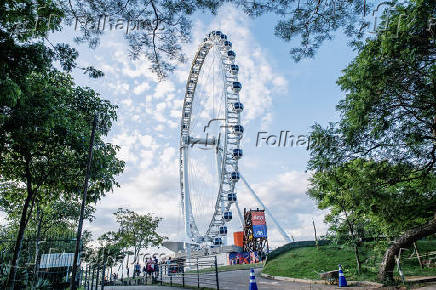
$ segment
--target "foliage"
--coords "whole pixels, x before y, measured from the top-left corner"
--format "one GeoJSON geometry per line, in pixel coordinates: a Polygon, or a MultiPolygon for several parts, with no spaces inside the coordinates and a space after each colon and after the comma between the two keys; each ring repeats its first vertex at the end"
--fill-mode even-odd
{"type": "Polygon", "coordinates": [[[134,255],[135,259],[138,259],[139,254],[142,249],[152,246],[159,246],[166,237],[160,235],[157,231],[161,218],[154,217],[150,214],[147,213],[142,215],[128,209],[119,208],[116,213],[114,213],[117,222],[119,226],[118,236],[122,244],[123,244],[127,247],[132,247],[134,250],[134,255]]]}
{"type": "MultiPolygon", "coordinates": [[[[370,242],[361,247],[361,251],[363,263],[361,273],[358,275],[354,260],[353,248],[348,246],[329,245],[321,246],[318,251],[315,246],[291,249],[272,260],[268,261],[262,272],[269,275],[290,277],[294,278],[311,279],[320,280],[319,273],[326,271],[337,270],[338,263],[343,266],[347,280],[362,281],[376,281],[378,266],[383,256],[384,248],[375,248],[376,243],[370,242]]],[[[407,276],[430,276],[434,275],[434,268],[427,268],[421,269],[416,256],[409,258],[413,251],[413,247],[403,251],[401,261],[402,269],[407,276]]],[[[434,251],[436,244],[436,240],[424,240],[417,243],[421,255],[434,251]]],[[[398,278],[397,270],[394,277],[398,278]]]]}
{"type": "MultiPolygon", "coordinates": [[[[58,60],[65,71],[69,71],[76,66],[77,53],[66,45],[58,45],[50,50],[41,43],[31,41],[34,37],[38,38],[46,35],[47,29],[37,26],[32,34],[17,35],[15,30],[11,31],[16,23],[30,19],[37,20],[33,12],[40,10],[38,4],[33,2],[18,4],[14,2],[2,3],[0,9],[7,11],[0,16],[1,27],[0,32],[0,119],[0,175],[5,184],[5,190],[1,192],[1,205],[19,205],[21,213],[14,217],[14,213],[9,212],[11,220],[15,219],[17,226],[17,239],[11,264],[15,265],[19,258],[22,240],[28,223],[31,219],[34,205],[41,205],[50,200],[76,200],[81,186],[81,180],[86,162],[87,142],[90,130],[90,120],[95,114],[100,118],[88,202],[97,201],[116,185],[115,176],[122,172],[124,164],[116,158],[117,147],[102,141],[116,118],[116,107],[101,99],[93,90],[76,86],[68,74],[56,70],[53,66],[53,61],[58,60]]],[[[10,281],[15,275],[15,267],[10,272],[10,281]]],[[[53,21],[52,25],[59,26],[60,21],[53,21]]],[[[93,75],[92,68],[87,69],[93,75]]]]}
{"type": "MultiPolygon", "coordinates": [[[[390,5],[375,6],[383,1],[370,2],[363,0],[311,0],[307,1],[291,0],[277,1],[273,0],[247,1],[236,0],[222,1],[177,0],[173,1],[163,0],[142,1],[136,0],[116,0],[104,1],[78,0],[74,1],[60,0],[56,2],[48,1],[29,2],[17,4],[15,0],[0,6],[0,11],[14,16],[0,18],[5,23],[4,28],[9,34],[14,34],[16,38],[22,40],[45,37],[50,30],[61,30],[63,24],[73,26],[81,32],[75,41],[88,43],[90,47],[96,47],[102,34],[111,27],[119,27],[125,31],[125,37],[129,44],[133,58],[144,56],[150,61],[150,69],[161,79],[166,78],[179,62],[185,62],[185,57],[181,46],[191,40],[191,23],[194,15],[207,12],[214,14],[224,2],[234,3],[234,7],[253,17],[272,14],[280,18],[274,29],[274,35],[287,42],[297,40],[300,44],[290,50],[290,54],[295,61],[308,57],[313,57],[324,41],[332,39],[338,30],[343,30],[353,44],[357,44],[368,34],[364,32],[370,25],[367,16],[373,11],[379,9],[381,13],[386,15],[390,5]],[[107,27],[103,30],[103,21],[107,27]]],[[[392,5],[399,1],[393,0],[392,5]]]]}
{"type": "Polygon", "coordinates": [[[123,261],[127,253],[124,249],[128,246],[122,238],[121,234],[119,232],[115,232],[109,231],[98,238],[99,244],[100,244],[100,248],[104,250],[104,254],[105,254],[108,266],[113,266],[123,261]]]}
{"type": "Polygon", "coordinates": [[[434,219],[436,204],[436,180],[435,176],[436,148],[436,97],[434,88],[436,75],[434,36],[428,31],[427,21],[436,12],[436,3],[432,1],[418,1],[404,5],[397,5],[388,30],[382,33],[378,33],[376,38],[365,42],[358,55],[344,71],[338,82],[347,97],[336,106],[341,116],[341,120],[324,128],[317,124],[313,128],[312,138],[323,141],[312,146],[311,155],[308,168],[314,172],[311,182],[312,186],[308,194],[316,200],[320,208],[330,208],[330,213],[326,218],[332,225],[332,229],[340,232],[342,222],[350,220],[361,225],[363,230],[376,236],[397,237],[409,229],[425,225],[434,219]],[[405,24],[400,21],[402,15],[410,15],[411,20],[405,24]],[[398,27],[398,22],[406,27],[398,27]]]}

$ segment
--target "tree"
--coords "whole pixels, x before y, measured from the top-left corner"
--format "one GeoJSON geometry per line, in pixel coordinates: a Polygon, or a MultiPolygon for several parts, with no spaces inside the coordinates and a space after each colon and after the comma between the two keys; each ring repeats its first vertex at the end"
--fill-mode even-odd
{"type": "MultiPolygon", "coordinates": [[[[126,38],[129,42],[133,58],[144,54],[151,63],[151,69],[161,79],[165,78],[169,72],[173,71],[177,63],[186,61],[182,49],[182,44],[190,41],[191,35],[191,20],[193,13],[201,11],[215,13],[225,1],[178,0],[174,1],[161,0],[145,1],[131,0],[99,2],[92,1],[73,1],[71,5],[64,4],[63,9],[67,23],[80,23],[82,34],[77,40],[88,42],[92,48],[97,45],[102,31],[99,25],[103,22],[102,15],[107,16],[104,20],[112,19],[112,24],[116,25],[118,19],[131,20],[141,20],[139,30],[126,32],[126,38]]],[[[235,3],[235,9],[240,9],[248,15],[255,17],[267,14],[273,14],[281,17],[274,29],[274,35],[288,42],[296,38],[300,40],[300,45],[291,49],[290,54],[297,61],[306,57],[313,57],[318,49],[325,40],[332,39],[337,30],[342,28],[347,36],[354,41],[361,39],[364,35],[364,28],[370,24],[363,20],[363,16],[369,13],[371,6],[364,0],[317,0],[301,1],[293,0],[277,1],[273,0],[255,1],[230,0],[225,2],[235,3]]]]}
{"type": "Polygon", "coordinates": [[[119,225],[119,231],[118,233],[121,243],[128,247],[132,247],[135,261],[139,259],[140,250],[152,246],[159,246],[166,237],[160,235],[157,231],[161,218],[154,217],[150,214],[144,214],[142,215],[128,209],[119,208],[115,214],[116,220],[119,225]]]}
{"type": "Polygon", "coordinates": [[[336,171],[346,169],[350,171],[345,177],[353,192],[361,187],[362,198],[353,202],[353,206],[360,206],[368,216],[386,230],[388,228],[398,237],[387,249],[379,271],[379,279],[388,282],[393,281],[394,258],[398,253],[400,247],[410,246],[414,241],[436,232],[436,194],[435,189],[436,137],[436,96],[435,83],[436,75],[434,34],[428,29],[428,23],[435,13],[436,5],[434,1],[419,0],[404,5],[397,5],[389,23],[385,23],[389,29],[378,33],[374,39],[367,40],[360,50],[359,54],[345,70],[338,82],[346,96],[337,107],[342,119],[337,123],[332,123],[325,128],[315,124],[312,137],[325,141],[312,145],[311,156],[308,168],[316,173],[312,182],[315,187],[320,186],[324,178],[331,181],[336,171]],[[350,167],[353,163],[360,166],[350,167]]]}
{"type": "MultiPolygon", "coordinates": [[[[45,38],[50,30],[61,30],[61,20],[66,16],[61,8],[50,1],[27,2],[11,1],[2,1],[0,5],[0,165],[0,177],[10,183],[15,183],[16,191],[1,194],[3,201],[13,202],[22,201],[17,237],[9,275],[9,287],[13,288],[23,239],[27,225],[31,219],[34,205],[43,203],[50,199],[59,199],[68,200],[74,198],[79,188],[79,177],[83,176],[85,150],[90,120],[97,114],[100,121],[97,134],[96,151],[92,171],[90,193],[87,202],[97,201],[116,185],[115,176],[122,172],[124,164],[116,158],[117,147],[103,142],[102,138],[107,134],[116,118],[116,107],[103,100],[91,89],[76,86],[69,75],[53,68],[53,61],[59,61],[61,68],[67,72],[78,67],[76,60],[78,55],[75,50],[64,44],[55,44],[52,49],[47,48],[41,40],[45,38]],[[52,14],[60,17],[51,17],[52,14]]],[[[80,68],[91,77],[101,77],[103,73],[91,67],[80,68]]]]}
{"type": "MultiPolygon", "coordinates": [[[[13,17],[0,18],[0,23],[8,23],[2,27],[10,34],[14,34],[17,39],[44,38],[50,30],[61,30],[61,24],[73,26],[82,32],[75,41],[86,42],[92,47],[96,47],[103,32],[114,27],[123,30],[130,47],[132,57],[145,56],[151,63],[150,69],[162,80],[173,70],[177,64],[186,60],[182,50],[182,44],[191,41],[191,20],[194,13],[207,12],[214,14],[224,2],[235,3],[235,9],[240,9],[254,18],[268,13],[281,17],[274,29],[274,35],[287,42],[295,39],[299,40],[299,45],[290,49],[290,54],[295,61],[308,57],[313,57],[324,41],[332,39],[338,30],[342,29],[353,44],[358,44],[365,36],[370,23],[363,17],[371,14],[372,5],[382,13],[390,9],[389,5],[374,6],[385,1],[369,2],[365,0],[310,0],[306,1],[294,0],[260,0],[252,1],[232,0],[226,1],[210,0],[206,1],[198,0],[153,0],[149,1],[129,0],[116,0],[102,1],[80,0],[72,1],[60,0],[55,3],[50,1],[28,2],[24,4],[8,1],[0,6],[0,14],[13,15],[13,17]],[[31,32],[37,26],[37,33],[31,32]]],[[[399,0],[393,0],[393,4],[399,0]]]]}
{"type": "Polygon", "coordinates": [[[98,239],[100,246],[100,248],[104,248],[104,255],[106,256],[107,266],[112,267],[117,264],[122,262],[126,255],[127,254],[125,250],[126,246],[125,242],[122,238],[121,234],[118,232],[109,231],[100,236],[98,239]]]}
{"type": "Polygon", "coordinates": [[[357,174],[365,161],[357,159],[340,167],[333,168],[328,171],[318,172],[314,173],[310,181],[313,186],[308,190],[308,195],[316,201],[320,209],[330,209],[329,213],[325,216],[325,221],[330,224],[330,230],[335,234],[337,239],[341,242],[345,242],[353,246],[356,260],[357,272],[360,273],[362,263],[359,252],[359,248],[365,236],[365,228],[368,228],[368,224],[369,220],[366,216],[366,211],[362,202],[362,198],[365,198],[368,194],[368,184],[363,184],[361,176],[357,174]]]}
{"type": "Polygon", "coordinates": [[[33,73],[23,80],[20,86],[22,93],[21,99],[15,106],[9,107],[3,115],[3,122],[0,126],[0,159],[2,164],[0,174],[5,179],[25,184],[26,192],[21,214],[16,244],[12,261],[9,282],[13,283],[17,263],[25,229],[30,218],[36,199],[56,199],[62,196],[67,199],[75,195],[80,187],[79,177],[83,176],[84,165],[86,161],[86,143],[83,137],[89,134],[89,124],[93,115],[98,114],[102,119],[99,129],[95,156],[89,202],[98,200],[116,184],[115,176],[123,171],[123,163],[116,158],[117,147],[103,142],[101,138],[106,135],[111,125],[112,120],[116,118],[115,107],[108,102],[101,100],[92,90],[76,87],[69,76],[54,70],[38,73],[33,73]]]}

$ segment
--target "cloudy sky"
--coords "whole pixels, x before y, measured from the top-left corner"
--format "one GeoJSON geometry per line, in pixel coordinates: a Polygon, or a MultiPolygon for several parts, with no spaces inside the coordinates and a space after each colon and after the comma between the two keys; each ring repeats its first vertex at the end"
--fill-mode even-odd
{"type": "MultiPolygon", "coordinates": [[[[219,29],[228,35],[237,54],[237,62],[240,67],[239,81],[244,85],[239,97],[246,107],[241,116],[246,130],[242,144],[244,156],[239,163],[241,172],[286,231],[297,240],[313,239],[312,218],[316,223],[320,234],[325,233],[326,227],[323,223],[323,214],[305,194],[308,184],[308,175],[305,171],[308,154],[303,146],[286,148],[262,144],[256,146],[257,132],[268,132],[264,135],[279,135],[282,130],[295,135],[307,135],[314,122],[325,124],[336,119],[335,105],[343,95],[334,82],[355,54],[346,44],[346,40],[340,33],[333,41],[325,43],[315,58],[295,64],[290,58],[288,51],[294,43],[286,43],[272,35],[276,20],[268,16],[254,19],[248,17],[227,5],[220,10],[217,16],[197,15],[193,22],[193,41],[183,49],[189,59],[188,64],[179,66],[169,79],[159,83],[149,70],[148,61],[130,59],[126,42],[121,31],[106,32],[97,48],[91,51],[86,45],[76,46],[80,53],[79,61],[81,65],[92,65],[104,71],[106,77],[91,81],[80,73],[75,74],[77,84],[91,86],[103,96],[119,106],[118,120],[107,140],[121,146],[119,157],[127,162],[125,172],[119,179],[120,186],[97,204],[96,220],[86,226],[96,237],[105,231],[117,229],[112,214],[120,207],[129,208],[142,213],[149,212],[164,218],[160,230],[172,240],[178,239],[182,236],[183,223],[180,213],[180,196],[178,164],[179,132],[185,85],[191,60],[200,42],[209,31],[219,29]]],[[[241,207],[254,208],[259,207],[241,183],[237,187],[241,207]]],[[[276,246],[285,243],[277,229],[269,222],[270,245],[276,246]]],[[[52,40],[72,42],[75,32],[64,33],[51,35],[52,40]]]]}

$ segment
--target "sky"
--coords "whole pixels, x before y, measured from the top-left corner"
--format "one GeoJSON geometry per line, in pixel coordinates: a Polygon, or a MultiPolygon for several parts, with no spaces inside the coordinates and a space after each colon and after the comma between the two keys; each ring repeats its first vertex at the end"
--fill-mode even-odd
{"type": "MultiPolygon", "coordinates": [[[[104,78],[89,79],[80,72],[74,72],[76,85],[93,87],[104,98],[119,106],[118,119],[106,141],[122,146],[118,157],[126,162],[125,172],[117,178],[120,186],[96,204],[95,222],[85,224],[85,229],[90,230],[95,238],[107,231],[117,229],[113,214],[120,207],[132,209],[140,213],[148,212],[163,218],[159,230],[171,240],[180,240],[183,233],[183,223],[180,210],[179,149],[180,120],[185,88],[191,61],[203,37],[212,30],[220,30],[227,34],[237,55],[236,59],[240,68],[239,79],[243,86],[239,97],[245,108],[241,116],[245,130],[241,147],[244,151],[244,156],[239,163],[240,171],[288,234],[298,240],[314,240],[312,221],[314,219],[319,236],[325,234],[327,227],[323,222],[324,213],[306,195],[309,173],[305,171],[309,155],[304,146],[283,147],[269,146],[263,141],[256,146],[257,132],[264,132],[262,136],[279,135],[281,131],[288,131],[295,135],[308,135],[314,122],[324,125],[339,118],[334,107],[344,95],[336,84],[336,80],[355,54],[347,44],[347,39],[339,32],[333,41],[325,42],[314,58],[294,63],[289,54],[289,50],[296,42],[287,43],[273,35],[276,19],[270,16],[252,19],[235,9],[230,5],[224,5],[215,16],[207,15],[194,15],[192,31],[192,42],[183,48],[188,60],[186,64],[179,65],[166,81],[158,82],[149,69],[149,64],[145,59],[133,60],[129,57],[127,44],[122,31],[108,31],[102,36],[99,46],[95,49],[73,43],[73,37],[79,34],[71,29],[50,35],[50,39],[57,42],[69,42],[79,50],[79,65],[84,66],[91,65],[105,72],[104,78]]],[[[242,184],[237,184],[239,202],[242,208],[255,208],[260,207],[242,184]]],[[[270,246],[274,247],[286,243],[267,215],[270,246]]],[[[234,217],[237,211],[233,208],[234,217]]]]}

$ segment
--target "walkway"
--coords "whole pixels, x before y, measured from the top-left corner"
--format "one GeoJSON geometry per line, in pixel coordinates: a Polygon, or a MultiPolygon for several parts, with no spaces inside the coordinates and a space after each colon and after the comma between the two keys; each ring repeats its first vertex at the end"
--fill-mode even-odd
{"type": "Polygon", "coordinates": [[[157,286],[105,286],[104,289],[111,290],[186,290],[186,288],[173,287],[157,286]]]}

